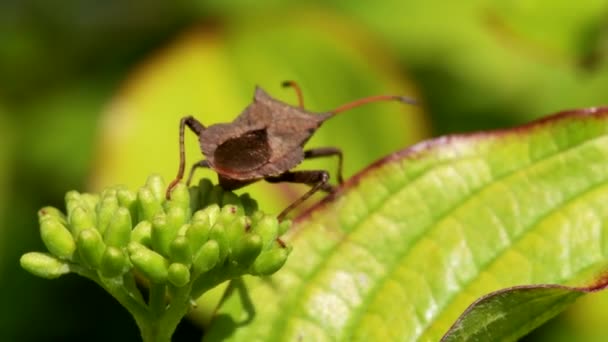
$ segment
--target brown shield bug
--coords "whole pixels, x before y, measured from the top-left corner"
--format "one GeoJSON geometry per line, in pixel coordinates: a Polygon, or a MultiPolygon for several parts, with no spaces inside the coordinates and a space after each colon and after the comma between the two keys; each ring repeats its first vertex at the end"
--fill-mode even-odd
{"type": "Polygon", "coordinates": [[[332,156],[338,156],[338,182],[342,184],[342,151],[333,147],[316,148],[304,150],[304,145],[323,122],[341,112],[372,102],[394,100],[411,104],[416,102],[408,97],[385,95],[373,96],[360,99],[344,105],[326,113],[313,113],[304,109],[302,91],[294,81],[285,81],[283,87],[293,87],[297,93],[299,104],[297,108],[273,98],[260,88],[256,87],[253,101],[233,122],[217,124],[206,127],[192,116],[183,117],[180,121],[179,132],[179,144],[180,158],[178,174],[168,187],[166,195],[169,199],[172,190],[183,177],[185,165],[184,130],[186,126],[198,136],[201,149],[206,159],[199,161],[192,166],[188,180],[189,184],[195,169],[201,167],[213,169],[218,175],[219,183],[225,190],[234,190],[262,179],[272,183],[282,182],[303,183],[311,186],[311,189],[284,209],[278,216],[279,221],[284,219],[289,212],[319,190],[331,191],[333,187],[328,184],[329,174],[326,170],[312,170],[290,171],[305,159],[332,156]]]}

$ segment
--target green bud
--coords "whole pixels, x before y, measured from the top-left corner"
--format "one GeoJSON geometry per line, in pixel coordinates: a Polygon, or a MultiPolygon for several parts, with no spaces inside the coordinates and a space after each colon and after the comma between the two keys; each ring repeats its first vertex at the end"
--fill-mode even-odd
{"type": "Polygon", "coordinates": [[[100,200],[100,199],[99,195],[87,193],[83,193],[82,195],[81,193],[81,198],[86,207],[86,209],[94,215],[96,215],[95,210],[100,200]]]}
{"type": "Polygon", "coordinates": [[[196,211],[192,217],[192,221],[202,221],[211,226],[215,224],[219,215],[221,208],[216,204],[212,204],[204,209],[196,211]]]}
{"type": "Polygon", "coordinates": [[[133,241],[128,244],[127,249],[129,256],[133,254],[140,249],[144,248],[148,248],[148,247],[137,242],[136,242],[133,241]]]}
{"type": "Polygon", "coordinates": [[[134,228],[131,232],[131,240],[139,243],[146,246],[151,247],[152,245],[151,240],[152,224],[148,221],[140,221],[134,228]]]}
{"type": "Polygon", "coordinates": [[[251,215],[255,212],[258,211],[258,205],[256,201],[252,199],[248,193],[243,193],[245,194],[240,195],[239,199],[242,204],[244,211],[246,215],[251,215]]]}
{"type": "Polygon", "coordinates": [[[240,216],[225,226],[225,236],[229,249],[233,249],[244,236],[248,225],[249,225],[249,219],[244,216],[240,216]]]}
{"type": "Polygon", "coordinates": [[[180,227],[169,224],[167,215],[161,213],[155,216],[152,222],[152,226],[151,239],[153,249],[158,252],[165,256],[168,256],[171,242],[174,240],[180,227]]]}
{"type": "Polygon", "coordinates": [[[126,189],[118,189],[116,197],[117,197],[119,206],[127,208],[130,212],[132,220],[133,220],[132,224],[136,224],[137,212],[137,206],[136,197],[135,193],[126,189]]]}
{"type": "Polygon", "coordinates": [[[201,221],[193,221],[186,232],[185,236],[187,240],[192,251],[198,250],[199,247],[208,240],[209,236],[210,227],[208,223],[201,221]]]}
{"type": "Polygon", "coordinates": [[[186,222],[188,218],[185,210],[181,207],[170,207],[166,215],[167,219],[167,223],[176,234],[179,230],[186,222]]]}
{"type": "Polygon", "coordinates": [[[252,226],[252,232],[256,233],[261,236],[262,240],[264,241],[264,245],[263,250],[268,250],[274,245],[275,241],[279,234],[279,226],[278,222],[276,218],[268,215],[264,215],[257,223],[252,226]]]}
{"type": "Polygon", "coordinates": [[[40,233],[43,241],[49,252],[59,258],[64,259],[72,260],[74,251],[76,250],[76,245],[73,237],[69,230],[55,217],[48,216],[40,220],[40,233]]]}
{"type": "Polygon", "coordinates": [[[160,254],[155,252],[140,244],[133,242],[131,242],[128,247],[131,261],[136,269],[137,269],[147,278],[152,282],[157,283],[165,283],[167,279],[169,262],[160,254]]]}
{"type": "Polygon", "coordinates": [[[54,207],[48,206],[39,210],[38,213],[39,220],[45,217],[53,217],[57,219],[58,221],[64,225],[67,225],[67,219],[65,215],[58,209],[54,207]]]}
{"type": "MultiPolygon", "coordinates": [[[[128,190],[128,188],[127,186],[123,184],[118,184],[120,185],[116,185],[113,187],[109,189],[113,191],[114,191],[114,196],[118,196],[118,192],[124,190],[128,190]]],[[[102,190],[102,194],[103,196],[103,192],[102,190]]]]}
{"type": "Polygon", "coordinates": [[[213,240],[209,240],[202,246],[196,254],[193,263],[193,272],[196,274],[200,274],[208,271],[217,265],[219,261],[219,256],[220,248],[217,242],[213,240]]]}
{"type": "Polygon", "coordinates": [[[78,191],[72,190],[67,192],[64,198],[66,202],[72,200],[80,201],[81,199],[80,193],[78,191]]]}
{"type": "Polygon", "coordinates": [[[156,199],[159,202],[165,198],[165,185],[163,180],[161,176],[156,174],[148,177],[146,182],[145,187],[151,191],[153,195],[156,199]]]}
{"type": "Polygon", "coordinates": [[[208,212],[209,224],[212,225],[216,224],[220,215],[221,211],[221,208],[217,205],[212,205],[208,207],[208,212]]]}
{"type": "Polygon", "coordinates": [[[66,208],[68,215],[69,216],[75,207],[84,205],[83,204],[83,203],[79,192],[75,191],[70,191],[66,193],[65,198],[66,208]]]}
{"type": "Polygon", "coordinates": [[[213,184],[210,180],[206,178],[203,178],[199,180],[198,188],[199,208],[204,208],[211,204],[214,204],[209,202],[209,197],[210,193],[213,188],[213,184]]]}
{"type": "Polygon", "coordinates": [[[97,213],[97,228],[102,235],[105,231],[112,218],[119,207],[118,201],[115,196],[107,196],[103,198],[98,207],[97,213]]]}
{"type": "Polygon", "coordinates": [[[170,230],[167,226],[166,214],[160,213],[153,218],[152,223],[151,239],[152,245],[152,249],[160,252],[165,255],[168,255],[169,245],[172,240],[170,236],[170,230]]]}
{"type": "Polygon", "coordinates": [[[160,200],[156,199],[153,193],[150,189],[143,187],[138,192],[139,205],[138,212],[138,218],[141,220],[145,219],[148,220],[152,220],[153,217],[159,213],[163,212],[160,200]]]}
{"type": "Polygon", "coordinates": [[[264,212],[260,211],[256,211],[250,216],[252,223],[252,225],[257,225],[259,221],[261,221],[266,215],[264,212]]]}
{"type": "Polygon", "coordinates": [[[221,208],[221,210],[217,219],[217,222],[224,225],[228,225],[240,215],[237,214],[238,208],[234,205],[230,204],[221,208]]]}
{"type": "Polygon", "coordinates": [[[113,246],[108,246],[105,250],[101,260],[100,270],[102,275],[105,277],[110,278],[116,277],[122,275],[123,271],[124,271],[128,261],[125,255],[121,249],[113,246]]]}
{"type": "Polygon", "coordinates": [[[192,262],[192,251],[190,247],[188,239],[184,236],[178,236],[170,243],[170,257],[173,262],[178,262],[182,264],[190,265],[192,262]]]}
{"type": "Polygon", "coordinates": [[[107,188],[103,190],[102,189],[101,196],[102,199],[108,197],[116,197],[118,187],[115,187],[111,188],[107,188]]]}
{"type": "Polygon", "coordinates": [[[129,210],[121,207],[116,212],[109,223],[107,228],[104,234],[104,241],[108,246],[121,247],[126,247],[129,242],[131,238],[131,219],[129,210]]]}
{"type": "Polygon", "coordinates": [[[177,207],[181,208],[186,215],[190,215],[190,196],[189,191],[186,185],[182,183],[178,183],[173,189],[171,193],[171,199],[167,203],[170,208],[177,207]]]}
{"type": "Polygon", "coordinates": [[[48,254],[36,252],[30,252],[21,256],[20,261],[21,267],[33,274],[40,277],[48,279],[53,279],[70,272],[70,269],[68,264],[48,254]]]}
{"type": "Polygon", "coordinates": [[[184,224],[178,229],[177,235],[179,235],[184,236],[189,228],[190,226],[190,224],[188,223],[184,224]]]}
{"type": "Polygon", "coordinates": [[[226,235],[226,230],[222,224],[217,223],[210,229],[209,234],[209,240],[215,240],[219,247],[219,262],[221,263],[225,260],[227,256],[229,251],[229,247],[228,242],[226,235]]]}
{"type": "Polygon", "coordinates": [[[246,268],[253,263],[261,252],[263,246],[263,242],[260,236],[256,234],[246,234],[243,238],[238,241],[233,252],[232,259],[239,267],[246,268]]]}
{"type": "Polygon", "coordinates": [[[251,271],[250,272],[252,275],[265,276],[273,274],[283,266],[286,260],[289,253],[289,249],[283,248],[276,248],[269,251],[265,251],[259,255],[251,267],[251,271]]]}
{"type": "Polygon", "coordinates": [[[190,280],[190,272],[188,266],[180,263],[174,263],[169,266],[168,271],[168,279],[174,286],[181,287],[187,284],[190,280]]]}
{"type": "Polygon", "coordinates": [[[192,221],[208,221],[208,218],[209,220],[207,213],[204,211],[207,209],[202,209],[193,213],[191,220],[192,221]]]}
{"type": "Polygon", "coordinates": [[[86,229],[96,228],[94,217],[85,208],[81,206],[76,206],[71,212],[69,218],[69,226],[73,236],[79,236],[80,232],[86,229]]]}
{"type": "Polygon", "coordinates": [[[106,247],[99,232],[95,229],[84,229],[80,234],[77,240],[77,245],[80,256],[85,265],[91,268],[98,268],[101,264],[101,263],[106,247]]]}

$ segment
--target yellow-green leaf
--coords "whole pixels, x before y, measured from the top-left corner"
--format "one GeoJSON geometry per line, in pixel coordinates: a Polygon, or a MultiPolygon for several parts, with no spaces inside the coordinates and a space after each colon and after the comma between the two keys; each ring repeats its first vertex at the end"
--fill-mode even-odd
{"type": "MultiPolygon", "coordinates": [[[[223,337],[229,340],[288,340],[341,341],[362,340],[438,341],[470,304],[480,297],[497,290],[522,285],[551,284],[574,286],[590,286],[608,265],[608,107],[562,113],[515,129],[439,138],[421,143],[388,157],[352,178],[335,194],[312,211],[296,220],[287,240],[293,247],[292,254],[284,267],[269,279],[245,279],[246,291],[231,291],[208,331],[207,340],[223,337]]],[[[508,316],[510,311],[494,310],[490,314],[506,316],[504,328],[517,338],[551,316],[541,314],[537,325],[508,316]]],[[[563,308],[564,298],[572,300],[572,293],[555,297],[555,306],[563,308]]],[[[525,304],[538,308],[516,293],[513,305],[525,304]]],[[[540,291],[538,305],[548,305],[540,291]]],[[[482,340],[492,340],[491,335],[476,335],[482,340]]]]}

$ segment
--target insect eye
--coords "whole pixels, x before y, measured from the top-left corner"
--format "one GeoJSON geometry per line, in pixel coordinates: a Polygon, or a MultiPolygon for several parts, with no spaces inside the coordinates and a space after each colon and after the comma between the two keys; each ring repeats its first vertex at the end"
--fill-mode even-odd
{"type": "Polygon", "coordinates": [[[268,138],[266,129],[248,131],[238,137],[227,140],[217,147],[214,153],[214,164],[222,169],[236,171],[246,171],[254,169],[266,163],[269,159],[271,155],[271,150],[268,142],[268,138]]]}

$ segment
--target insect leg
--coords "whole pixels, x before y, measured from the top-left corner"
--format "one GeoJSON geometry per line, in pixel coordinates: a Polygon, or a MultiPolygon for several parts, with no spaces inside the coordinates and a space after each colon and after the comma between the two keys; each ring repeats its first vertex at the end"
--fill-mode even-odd
{"type": "Polygon", "coordinates": [[[189,185],[192,179],[194,172],[197,168],[208,168],[210,167],[208,161],[206,160],[202,160],[192,165],[186,184],[187,185],[189,185]]]}
{"type": "Polygon", "coordinates": [[[317,148],[311,149],[304,151],[304,158],[307,159],[330,156],[334,156],[334,155],[338,156],[338,165],[337,176],[339,184],[343,184],[343,177],[342,173],[343,163],[343,154],[341,150],[337,148],[331,147],[323,147],[321,148],[317,148]]]}
{"type": "Polygon", "coordinates": [[[170,199],[171,192],[174,187],[180,182],[183,177],[185,165],[185,158],[184,137],[185,125],[198,136],[202,133],[205,128],[203,124],[198,121],[198,120],[191,116],[186,116],[188,117],[184,117],[180,120],[179,133],[179,147],[180,157],[178,173],[176,177],[169,185],[166,192],[166,198],[170,199]]]}
{"type": "Polygon", "coordinates": [[[283,87],[293,87],[296,92],[298,99],[300,108],[304,108],[303,96],[302,93],[301,89],[298,84],[294,81],[284,81],[282,84],[283,87]]]}
{"type": "Polygon", "coordinates": [[[307,192],[288,206],[278,215],[277,220],[282,221],[288,213],[298,206],[316,192],[321,189],[322,189],[329,179],[329,172],[322,170],[312,170],[310,171],[289,171],[275,177],[268,177],[264,179],[271,183],[285,182],[306,184],[311,186],[312,188],[307,192]]]}

